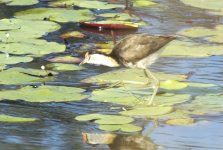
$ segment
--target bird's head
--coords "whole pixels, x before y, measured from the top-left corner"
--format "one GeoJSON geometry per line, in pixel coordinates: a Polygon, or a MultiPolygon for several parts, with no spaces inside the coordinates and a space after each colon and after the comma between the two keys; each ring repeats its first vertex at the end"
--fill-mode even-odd
{"type": "Polygon", "coordinates": [[[112,67],[116,67],[120,65],[112,58],[108,56],[101,54],[90,54],[87,52],[84,57],[84,58],[80,64],[78,65],[86,64],[86,63],[90,64],[101,65],[112,67]]]}

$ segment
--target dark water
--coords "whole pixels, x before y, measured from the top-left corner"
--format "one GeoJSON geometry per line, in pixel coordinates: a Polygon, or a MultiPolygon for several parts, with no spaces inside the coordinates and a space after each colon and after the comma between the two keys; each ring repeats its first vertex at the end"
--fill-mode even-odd
{"type": "MultiPolygon", "coordinates": [[[[40,104],[32,103],[28,103],[20,101],[13,102],[5,101],[0,102],[0,113],[8,114],[27,117],[34,117],[41,118],[41,122],[16,124],[8,123],[0,123],[0,149],[7,150],[15,149],[46,150],[57,150],[64,149],[68,150],[73,149],[84,150],[89,149],[94,150],[109,149],[108,145],[100,145],[94,146],[83,144],[81,134],[84,131],[93,133],[98,131],[92,123],[84,122],[78,122],[73,119],[76,115],[95,112],[108,113],[114,113],[118,110],[109,110],[109,104],[93,102],[87,99],[79,102],[55,103],[40,104]]],[[[147,138],[140,141],[147,144],[147,149],[184,150],[188,150],[193,149],[202,150],[223,149],[223,114],[214,114],[210,116],[203,116],[197,119],[205,120],[193,126],[172,126],[161,123],[147,138]]],[[[182,29],[193,26],[199,26],[212,27],[223,22],[223,17],[212,16],[207,14],[205,10],[190,7],[184,5],[177,0],[158,0],[160,5],[135,11],[144,20],[150,23],[150,26],[138,29],[138,32],[147,32],[153,34],[172,34],[182,29]]],[[[194,72],[189,81],[218,84],[223,87],[223,68],[223,56],[213,56],[206,58],[189,58],[185,57],[177,58],[161,58],[151,67],[153,71],[160,71],[172,73],[183,73],[194,72]]],[[[88,85],[79,83],[80,80],[90,76],[113,70],[112,68],[89,66],[85,66],[89,68],[82,71],[70,72],[62,72],[55,81],[47,84],[65,85],[79,87],[87,89],[98,88],[94,85],[88,85]]],[[[75,24],[65,24],[62,29],[46,37],[48,40],[62,42],[56,37],[65,30],[79,30],[88,34],[89,38],[84,40],[70,41],[70,47],[66,51],[72,55],[78,55],[70,49],[75,46],[77,42],[82,43],[111,40],[111,37],[89,33],[75,24]]],[[[0,4],[0,18],[12,17],[14,12],[28,8],[24,7],[7,7],[0,4]]],[[[153,126],[152,122],[139,120],[139,122],[144,128],[143,134],[153,126]]],[[[34,68],[40,64],[46,63],[43,58],[34,63],[24,64],[20,64],[20,66],[29,66],[34,68]]],[[[46,5],[43,0],[37,7],[46,5]]],[[[132,137],[137,142],[138,138],[132,137]]],[[[117,146],[112,149],[118,149],[117,146]]],[[[131,137],[133,135],[127,135],[131,137]]]]}

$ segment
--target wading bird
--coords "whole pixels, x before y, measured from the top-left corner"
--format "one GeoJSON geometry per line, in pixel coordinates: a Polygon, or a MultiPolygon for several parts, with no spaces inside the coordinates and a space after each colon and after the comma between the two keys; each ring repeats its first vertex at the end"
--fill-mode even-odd
{"type": "Polygon", "coordinates": [[[171,41],[175,39],[177,37],[171,36],[155,36],[144,33],[140,33],[142,34],[132,34],[127,36],[118,42],[114,47],[109,55],[101,54],[92,54],[86,53],[84,58],[80,65],[86,63],[91,64],[102,65],[106,66],[113,67],[123,66],[133,68],[139,68],[143,69],[145,74],[147,78],[151,78],[153,80],[154,90],[152,95],[150,99],[148,99],[148,104],[151,105],[157,93],[159,86],[159,80],[149,71],[148,66],[149,66],[154,63],[159,56],[162,51],[162,48],[166,45],[171,41]]]}

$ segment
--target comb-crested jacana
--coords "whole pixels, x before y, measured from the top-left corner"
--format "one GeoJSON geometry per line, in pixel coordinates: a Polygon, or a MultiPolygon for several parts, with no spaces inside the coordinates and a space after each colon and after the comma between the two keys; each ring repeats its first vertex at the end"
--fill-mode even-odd
{"type": "Polygon", "coordinates": [[[148,67],[156,61],[162,51],[162,48],[166,45],[171,41],[175,39],[177,37],[171,36],[155,36],[144,33],[140,33],[142,34],[132,34],[127,36],[118,42],[114,47],[112,51],[109,55],[99,54],[89,54],[88,51],[85,55],[85,57],[83,60],[80,64],[88,63],[90,64],[103,65],[107,66],[112,67],[124,66],[132,68],[139,68],[144,69],[146,76],[152,78],[155,86],[154,89],[153,93],[151,97],[148,102],[149,105],[151,105],[157,93],[159,86],[159,80],[149,71],[148,67]]]}

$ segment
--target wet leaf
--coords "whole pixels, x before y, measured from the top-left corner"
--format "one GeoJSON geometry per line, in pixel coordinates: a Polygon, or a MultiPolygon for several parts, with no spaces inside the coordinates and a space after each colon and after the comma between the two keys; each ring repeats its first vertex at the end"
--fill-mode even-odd
{"type": "Polygon", "coordinates": [[[64,39],[71,38],[83,38],[86,36],[82,33],[77,31],[71,31],[73,32],[68,32],[61,35],[60,37],[64,39]]]}
{"type": "Polygon", "coordinates": [[[87,98],[87,96],[83,94],[80,93],[84,92],[84,90],[80,88],[71,87],[59,86],[40,86],[35,88],[31,86],[27,86],[20,89],[14,90],[6,90],[0,91],[0,100],[6,100],[4,99],[11,100],[22,100],[30,102],[42,102],[40,103],[47,102],[61,102],[76,101],[81,100],[85,98],[87,98]]]}
{"type": "Polygon", "coordinates": [[[18,19],[12,18],[14,19],[4,19],[0,20],[0,29],[0,37],[1,41],[5,43],[18,42],[26,42],[36,38],[39,38],[45,35],[49,32],[52,32],[57,30],[60,29],[60,25],[56,23],[48,21],[42,21],[44,20],[38,21],[32,21],[28,20],[18,19]],[[6,34],[10,35],[9,36],[8,39],[6,38],[6,34]],[[2,30],[4,30],[5,29],[9,31],[1,31],[2,30]],[[8,27],[8,28],[6,27],[7,25],[8,27]],[[1,28],[2,26],[2,29],[1,28]]]}
{"type": "Polygon", "coordinates": [[[212,29],[201,27],[193,27],[185,30],[179,33],[180,34],[191,37],[196,37],[194,38],[203,37],[207,37],[204,39],[206,39],[211,42],[222,43],[223,43],[223,25],[218,25],[213,29],[212,29]]]}
{"type": "Polygon", "coordinates": [[[183,3],[191,6],[205,9],[221,10],[223,9],[223,3],[222,3],[218,0],[181,0],[183,3]]]}
{"type": "Polygon", "coordinates": [[[206,94],[208,95],[202,94],[204,95],[196,96],[196,97],[191,103],[182,105],[181,108],[185,109],[186,110],[191,109],[189,110],[194,110],[199,111],[205,113],[219,113],[223,111],[223,100],[222,102],[223,97],[222,95],[216,94],[206,94]]]}
{"type": "MultiPolygon", "coordinates": [[[[91,83],[99,83],[97,84],[104,83],[115,83],[119,82],[127,84],[134,84],[145,85],[147,84],[149,80],[145,75],[144,71],[141,69],[120,69],[122,70],[107,72],[109,73],[105,73],[95,76],[83,80],[80,82],[91,83]]],[[[177,81],[183,80],[181,77],[181,75],[168,74],[159,72],[160,73],[152,73],[160,80],[179,80],[177,81]]]]}
{"type": "Polygon", "coordinates": [[[48,42],[44,40],[37,39],[35,40],[29,40],[24,42],[4,44],[0,44],[0,51],[3,52],[13,54],[28,54],[33,55],[37,57],[38,56],[42,56],[48,54],[55,53],[64,52],[65,48],[66,48],[65,45],[60,44],[55,42],[48,42]]]}
{"type": "Polygon", "coordinates": [[[120,112],[120,114],[128,116],[142,117],[146,117],[151,118],[153,116],[155,116],[167,114],[172,112],[173,110],[173,108],[169,106],[150,106],[152,107],[148,107],[134,108],[135,109],[120,112]]]}
{"type": "Polygon", "coordinates": [[[138,23],[127,21],[111,20],[105,20],[103,21],[96,21],[84,22],[80,22],[80,24],[91,27],[95,27],[107,29],[134,29],[139,27],[140,26],[144,25],[145,24],[141,22],[140,24],[140,22],[138,23]]]}
{"type": "Polygon", "coordinates": [[[162,88],[170,90],[177,90],[185,88],[189,85],[188,84],[184,82],[180,82],[173,80],[165,80],[167,81],[162,81],[160,84],[160,88],[162,88]]]}
{"type": "MultiPolygon", "coordinates": [[[[35,69],[21,68],[12,68],[10,69],[1,71],[0,74],[0,84],[21,84],[36,83],[40,83],[46,80],[45,78],[41,78],[43,77],[47,77],[47,76],[49,73],[56,74],[56,72],[48,72],[44,70],[35,69]]],[[[53,77],[49,78],[50,79],[53,77]]]]}
{"type": "Polygon", "coordinates": [[[187,56],[202,57],[216,55],[223,55],[223,50],[222,52],[223,47],[222,45],[218,45],[212,44],[214,45],[208,44],[202,44],[194,42],[188,42],[178,41],[176,40],[172,42],[165,47],[163,53],[160,55],[165,56],[187,56]]]}
{"type": "Polygon", "coordinates": [[[93,14],[90,10],[86,9],[75,10],[71,9],[55,8],[33,8],[35,9],[30,9],[16,13],[16,18],[26,19],[31,20],[42,20],[44,19],[52,21],[61,22],[63,23],[68,22],[77,22],[86,21],[94,19],[94,15],[93,14]]]}
{"type": "Polygon", "coordinates": [[[123,5],[115,4],[109,4],[105,2],[98,1],[92,0],[80,0],[76,1],[70,0],[58,0],[56,1],[48,3],[52,6],[56,7],[60,6],[59,7],[63,6],[61,7],[68,6],[77,6],[79,7],[93,9],[91,8],[98,9],[105,9],[120,8],[124,8],[124,6],[123,5]]]}
{"type": "Polygon", "coordinates": [[[133,6],[136,7],[145,7],[152,6],[156,4],[157,4],[157,3],[147,0],[134,0],[133,2],[133,6]]]}
{"type": "Polygon", "coordinates": [[[118,125],[130,123],[134,121],[134,119],[130,117],[128,117],[117,115],[111,115],[95,114],[88,114],[86,115],[81,115],[76,117],[75,119],[79,121],[88,121],[95,120],[96,123],[101,124],[117,124],[115,125],[119,124],[118,125]]]}
{"type": "MultiPolygon", "coordinates": [[[[115,103],[124,105],[128,105],[133,106],[140,105],[144,104],[145,106],[152,94],[151,89],[145,88],[135,88],[125,87],[121,87],[119,88],[111,88],[99,90],[96,90],[92,92],[92,96],[90,98],[91,100],[96,101],[107,102],[111,103],[115,103]]],[[[171,93],[167,94],[157,95],[154,100],[153,104],[159,106],[170,106],[188,101],[190,97],[190,95],[186,94],[169,94],[171,93]]]]}
{"type": "Polygon", "coordinates": [[[125,21],[134,21],[132,20],[137,21],[138,20],[139,22],[140,18],[134,15],[131,15],[127,13],[102,13],[104,14],[100,14],[96,16],[102,17],[109,18],[109,20],[125,21]]]}
{"type": "Polygon", "coordinates": [[[0,114],[0,122],[5,122],[16,123],[29,122],[33,122],[38,120],[39,119],[33,118],[27,118],[19,117],[11,116],[3,114],[0,114]]]}
{"type": "Polygon", "coordinates": [[[29,5],[33,5],[39,3],[39,1],[37,0],[0,0],[0,3],[6,3],[6,5],[13,6],[17,6],[21,5],[23,6],[26,5],[24,6],[29,5]]]}
{"type": "Polygon", "coordinates": [[[83,67],[78,65],[70,64],[55,63],[51,64],[48,64],[47,67],[52,68],[54,70],[81,70],[85,68],[83,67]]]}
{"type": "Polygon", "coordinates": [[[77,57],[67,56],[58,56],[60,57],[56,57],[49,59],[47,59],[47,61],[57,63],[80,63],[81,61],[81,59],[77,57]]]}
{"type": "Polygon", "coordinates": [[[190,115],[189,114],[184,112],[184,111],[177,109],[176,111],[166,114],[157,116],[153,116],[151,117],[157,119],[162,120],[166,120],[181,119],[190,119],[190,115]]]}
{"type": "Polygon", "coordinates": [[[5,54],[0,54],[0,64],[14,64],[22,62],[29,62],[33,60],[33,58],[32,57],[22,56],[24,57],[20,56],[12,56],[5,54]]]}
{"type": "Polygon", "coordinates": [[[190,118],[186,119],[173,119],[166,121],[167,124],[174,125],[190,125],[195,123],[194,119],[190,118]]]}
{"type": "Polygon", "coordinates": [[[99,125],[99,129],[107,131],[120,131],[118,130],[125,132],[137,132],[142,130],[142,129],[141,127],[130,124],[126,124],[122,125],[99,125]]]}

